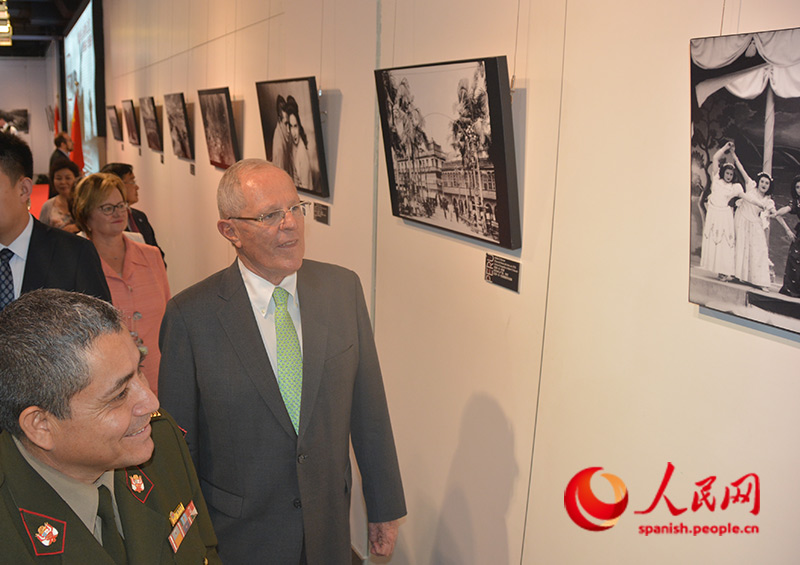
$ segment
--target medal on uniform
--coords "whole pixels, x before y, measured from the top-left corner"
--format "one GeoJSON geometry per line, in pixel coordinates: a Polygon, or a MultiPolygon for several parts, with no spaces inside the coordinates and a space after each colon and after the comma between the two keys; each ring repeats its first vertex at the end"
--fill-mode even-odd
{"type": "Polygon", "coordinates": [[[170,521],[173,521],[173,515],[181,509],[176,522],[168,538],[170,544],[174,552],[177,553],[178,549],[198,514],[198,513],[192,500],[184,508],[182,502],[175,511],[170,513],[170,521]]]}
{"type": "Polygon", "coordinates": [[[178,521],[183,513],[185,509],[182,503],[179,503],[177,507],[176,507],[174,511],[170,512],[169,518],[172,526],[175,526],[178,521]]]}

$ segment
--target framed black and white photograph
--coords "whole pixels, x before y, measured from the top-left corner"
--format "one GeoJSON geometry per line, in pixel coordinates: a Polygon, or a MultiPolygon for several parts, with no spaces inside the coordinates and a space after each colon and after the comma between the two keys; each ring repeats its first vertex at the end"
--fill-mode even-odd
{"type": "Polygon", "coordinates": [[[198,94],[210,161],[212,165],[222,168],[228,168],[240,159],[239,151],[235,129],[231,100],[228,87],[214,89],[200,90],[198,94]]]}
{"type": "Polygon", "coordinates": [[[122,130],[117,109],[115,105],[106,105],[107,114],[114,139],[118,141],[123,141],[123,137],[122,130]]]}
{"type": "Polygon", "coordinates": [[[191,131],[187,109],[183,93],[175,93],[165,95],[165,106],[169,128],[173,151],[179,158],[194,160],[194,155],[193,139],[191,131]]]}
{"type": "Polygon", "coordinates": [[[13,110],[0,110],[0,114],[7,123],[19,133],[29,133],[29,126],[28,109],[15,109],[13,110]]]}
{"type": "Polygon", "coordinates": [[[49,105],[45,107],[46,119],[48,126],[49,131],[54,132],[55,123],[54,108],[49,105]]]}
{"type": "Polygon", "coordinates": [[[123,100],[122,102],[123,108],[123,112],[128,135],[129,144],[141,146],[139,125],[133,100],[123,100]]]}
{"type": "Polygon", "coordinates": [[[256,83],[263,134],[267,159],[287,172],[293,179],[298,190],[324,197],[329,196],[329,189],[316,81],[314,77],[299,78],[273,81],[265,81],[256,83]]]}
{"type": "Polygon", "coordinates": [[[701,306],[800,334],[800,157],[800,80],[800,29],[691,39],[691,106],[690,267],[689,300],[701,306]]]}
{"type": "Polygon", "coordinates": [[[376,70],[375,74],[393,215],[513,249],[521,247],[518,193],[508,70],[505,56],[376,70]]]}
{"type": "Polygon", "coordinates": [[[142,97],[139,99],[141,116],[149,148],[159,152],[163,151],[162,133],[158,122],[157,111],[154,99],[151,95],[150,97],[142,97]]]}

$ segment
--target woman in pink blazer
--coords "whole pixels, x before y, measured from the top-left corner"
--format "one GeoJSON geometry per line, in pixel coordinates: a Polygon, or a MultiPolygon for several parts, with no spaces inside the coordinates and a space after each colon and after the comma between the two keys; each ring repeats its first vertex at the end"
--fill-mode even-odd
{"type": "Polygon", "coordinates": [[[94,244],[101,259],[102,267],[111,293],[113,305],[123,313],[127,326],[144,356],[142,364],[143,371],[153,391],[157,392],[160,353],[158,345],[158,333],[170,293],[165,267],[158,248],[136,241],[123,235],[128,219],[128,204],[125,199],[125,188],[121,179],[115,175],[104,173],[97,173],[88,176],[80,182],[75,191],[73,210],[76,224],[94,244]]]}

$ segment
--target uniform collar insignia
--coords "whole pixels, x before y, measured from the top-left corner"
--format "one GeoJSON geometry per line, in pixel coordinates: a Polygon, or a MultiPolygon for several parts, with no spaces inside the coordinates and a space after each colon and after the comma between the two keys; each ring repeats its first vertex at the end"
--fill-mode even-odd
{"type": "Polygon", "coordinates": [[[53,517],[20,508],[19,511],[36,556],[55,555],[64,553],[65,544],[66,522],[53,517]]]}
{"type": "Polygon", "coordinates": [[[140,467],[133,467],[125,470],[126,476],[125,483],[132,495],[138,500],[143,503],[146,501],[154,487],[153,483],[146,474],[142,471],[140,467]]]}

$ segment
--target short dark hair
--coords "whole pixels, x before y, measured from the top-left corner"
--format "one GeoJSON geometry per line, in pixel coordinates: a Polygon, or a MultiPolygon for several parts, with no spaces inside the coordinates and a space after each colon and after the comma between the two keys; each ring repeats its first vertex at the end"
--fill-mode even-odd
{"type": "Polygon", "coordinates": [[[63,143],[67,143],[70,139],[69,135],[65,132],[62,131],[57,134],[54,139],[55,146],[58,148],[63,143]]]}
{"type": "Polygon", "coordinates": [[[21,177],[33,177],[33,160],[31,151],[27,143],[16,135],[8,132],[0,132],[0,169],[13,184],[21,177]]]}
{"type": "Polygon", "coordinates": [[[66,169],[71,170],[77,181],[81,176],[82,172],[75,163],[68,159],[63,157],[57,157],[52,163],[49,170],[49,176],[48,183],[52,193],[56,193],[54,182],[55,174],[59,171],[66,169]]]}
{"type": "Polygon", "coordinates": [[[54,289],[41,289],[26,293],[8,305],[0,314],[0,427],[18,438],[23,436],[18,420],[22,411],[34,405],[63,420],[70,417],[70,402],[73,396],[88,386],[90,378],[88,354],[97,338],[125,330],[121,314],[109,304],[99,299],[83,294],[54,289]]]}
{"type": "Polygon", "coordinates": [[[115,162],[106,164],[99,172],[106,173],[110,173],[122,178],[127,174],[132,173],[133,169],[132,165],[125,163],[119,163],[115,162]]]}
{"type": "Polygon", "coordinates": [[[69,169],[78,179],[81,175],[81,171],[77,165],[72,161],[68,159],[64,158],[56,158],[53,162],[50,168],[49,173],[50,178],[52,184],[52,179],[55,173],[63,169],[69,169]]]}

